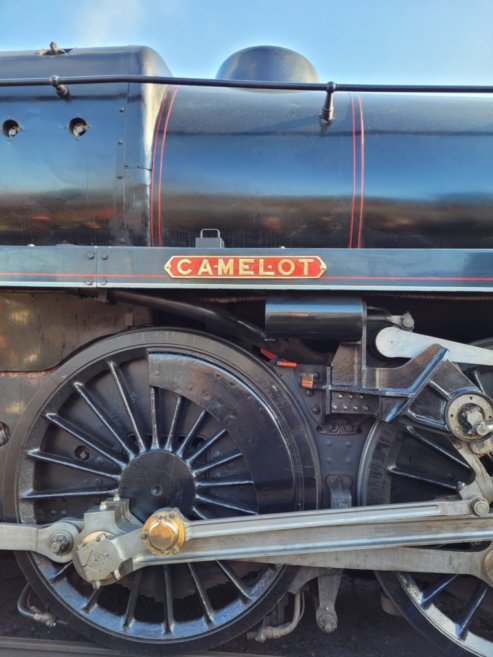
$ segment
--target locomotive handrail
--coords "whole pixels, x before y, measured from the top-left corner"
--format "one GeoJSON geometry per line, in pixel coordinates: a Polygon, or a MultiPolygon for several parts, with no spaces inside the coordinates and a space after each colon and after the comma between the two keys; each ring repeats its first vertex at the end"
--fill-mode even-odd
{"type": "Polygon", "coordinates": [[[308,83],[282,82],[251,80],[234,80],[161,76],[147,76],[135,74],[119,75],[73,76],[63,76],[53,75],[49,77],[35,78],[0,78],[0,87],[45,86],[53,86],[60,97],[66,97],[68,93],[68,85],[132,83],[145,84],[160,84],[180,86],[209,87],[267,90],[302,91],[321,91],[327,94],[321,116],[322,120],[331,121],[333,110],[333,96],[335,92],[404,93],[415,93],[486,94],[493,93],[493,85],[433,85],[337,83],[333,81],[325,83],[308,83]]]}
{"type": "Polygon", "coordinates": [[[66,76],[53,75],[49,77],[33,78],[0,78],[0,87],[35,86],[41,86],[59,84],[75,85],[82,84],[127,83],[156,84],[165,84],[185,86],[245,88],[273,90],[328,91],[399,93],[493,93],[493,85],[443,85],[383,84],[339,83],[334,82],[318,83],[247,80],[216,79],[163,76],[147,76],[135,74],[126,74],[122,75],[66,76]]]}

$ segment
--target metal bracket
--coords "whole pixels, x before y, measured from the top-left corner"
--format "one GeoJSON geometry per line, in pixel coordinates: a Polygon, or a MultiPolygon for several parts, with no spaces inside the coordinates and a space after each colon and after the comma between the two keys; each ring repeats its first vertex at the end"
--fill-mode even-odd
{"type": "Polygon", "coordinates": [[[198,238],[195,238],[195,248],[203,248],[207,249],[212,248],[224,248],[224,241],[221,236],[220,230],[215,228],[206,228],[200,230],[200,234],[198,238]]]}
{"type": "Polygon", "coordinates": [[[326,88],[326,96],[321,115],[321,121],[328,123],[332,122],[334,111],[334,95],[337,90],[337,84],[332,81],[327,83],[326,88]]]}
{"type": "Polygon", "coordinates": [[[55,89],[58,97],[67,99],[70,94],[68,87],[60,82],[59,76],[53,74],[50,78],[50,83],[55,89]]]}

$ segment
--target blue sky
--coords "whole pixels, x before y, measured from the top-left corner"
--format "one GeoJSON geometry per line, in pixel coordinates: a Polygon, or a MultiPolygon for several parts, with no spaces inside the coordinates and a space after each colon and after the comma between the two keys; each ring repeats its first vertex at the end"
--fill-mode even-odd
{"type": "Polygon", "coordinates": [[[298,50],[313,62],[322,80],[332,79],[341,82],[364,82],[493,84],[493,0],[125,0],[124,0],[0,0],[0,50],[41,49],[54,39],[61,47],[137,44],[150,45],[159,52],[175,75],[212,77],[223,60],[235,50],[257,44],[275,44],[298,50]]]}

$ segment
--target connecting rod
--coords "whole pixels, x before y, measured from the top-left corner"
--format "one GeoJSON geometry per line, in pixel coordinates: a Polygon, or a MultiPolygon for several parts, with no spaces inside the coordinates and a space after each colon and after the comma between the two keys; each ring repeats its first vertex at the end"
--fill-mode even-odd
{"type": "MultiPolygon", "coordinates": [[[[424,553],[412,559],[410,548],[468,542],[476,543],[493,541],[493,523],[489,513],[489,504],[484,498],[477,498],[466,500],[448,500],[395,505],[311,511],[218,519],[190,522],[176,509],[161,510],[153,514],[143,526],[131,515],[127,499],[106,503],[104,510],[89,511],[84,517],[84,527],[73,553],[74,564],[81,576],[95,584],[108,583],[138,569],[152,565],[225,559],[253,560],[278,563],[301,564],[309,561],[311,565],[358,568],[368,556],[386,550],[392,567],[405,570],[428,570],[423,564],[424,553]]],[[[448,550],[444,553],[431,549],[429,554],[430,572],[464,572],[489,579],[490,559],[485,554],[448,550]]],[[[386,570],[385,559],[376,556],[371,566],[386,570]]]]}
{"type": "Polygon", "coordinates": [[[322,567],[353,568],[470,574],[493,584],[493,551],[489,545],[493,538],[493,523],[487,499],[478,497],[471,499],[434,501],[421,503],[311,511],[195,521],[185,519],[178,509],[163,509],[152,514],[144,525],[131,514],[128,500],[113,499],[103,502],[101,506],[86,513],[83,522],[58,522],[48,526],[23,525],[0,523],[0,549],[34,551],[57,562],[73,561],[80,575],[95,586],[107,584],[143,567],[168,563],[231,559],[322,567]],[[451,549],[437,550],[433,545],[473,543],[482,547],[476,551],[451,549]]]}

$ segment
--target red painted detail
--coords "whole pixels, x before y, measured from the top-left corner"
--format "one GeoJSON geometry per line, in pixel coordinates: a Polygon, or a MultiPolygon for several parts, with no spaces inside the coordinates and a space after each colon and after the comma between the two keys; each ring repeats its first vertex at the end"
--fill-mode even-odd
{"type": "Polygon", "coordinates": [[[96,275],[89,273],[68,273],[46,272],[0,272],[0,277],[24,277],[22,278],[30,277],[53,278],[72,278],[76,277],[80,278],[84,277],[90,279],[96,278],[96,275]]]}
{"type": "Polygon", "coordinates": [[[407,280],[411,281],[415,280],[434,281],[493,281],[493,277],[450,277],[428,276],[353,276],[335,275],[333,276],[322,276],[320,280],[389,280],[393,281],[402,280],[407,280]]]}
{"type": "Polygon", "coordinates": [[[314,386],[314,377],[313,373],[304,373],[302,375],[300,384],[302,388],[307,389],[312,389],[314,386]]]}
{"type": "MultiPolygon", "coordinates": [[[[119,278],[124,279],[167,279],[171,274],[159,273],[144,273],[140,274],[116,273],[107,273],[96,275],[88,272],[82,273],[73,272],[69,273],[47,272],[0,272],[0,277],[25,278],[33,277],[36,278],[90,278],[94,280],[119,278]]],[[[480,277],[412,276],[366,276],[334,275],[332,276],[306,276],[312,278],[318,278],[321,280],[355,280],[359,281],[363,280],[376,281],[380,280],[399,281],[452,281],[493,282],[493,277],[480,277]]],[[[278,276],[255,276],[248,274],[249,275],[232,276],[232,278],[305,278],[305,276],[291,276],[286,275],[278,276]]],[[[250,267],[249,263],[243,263],[243,268],[250,267]]],[[[208,276],[206,278],[222,278],[224,277],[208,276]]],[[[180,276],[187,278],[191,278],[194,276],[180,276]]],[[[172,258],[181,258],[179,255],[172,258]]],[[[227,261],[231,258],[225,258],[227,261]]],[[[245,260],[251,260],[250,257],[245,260]]],[[[204,276],[198,276],[200,279],[204,276]]]]}
{"type": "Polygon", "coordinates": [[[351,209],[350,228],[348,248],[352,248],[353,244],[353,237],[355,216],[356,198],[356,131],[355,108],[353,95],[349,93],[350,103],[351,103],[352,123],[352,154],[353,176],[352,198],[351,209]]]}
{"type": "Polygon", "coordinates": [[[179,87],[176,87],[171,98],[164,123],[160,155],[159,177],[158,192],[158,245],[162,247],[162,241],[161,228],[162,224],[161,201],[163,177],[163,164],[165,145],[166,138],[169,120],[174,102],[179,89],[179,87]]]}
{"type": "Polygon", "coordinates": [[[275,360],[279,357],[277,355],[271,352],[264,348],[260,348],[260,353],[265,357],[270,360],[275,360]]]}
{"type": "Polygon", "coordinates": [[[289,361],[284,359],[280,359],[276,362],[276,366],[286,368],[295,368],[299,365],[295,362],[289,361]]]}
{"type": "Polygon", "coordinates": [[[277,256],[200,256],[188,255],[186,256],[172,256],[164,266],[164,270],[173,278],[226,279],[296,279],[319,278],[326,269],[326,266],[318,256],[293,256],[289,257],[277,256]]]}
{"type": "Polygon", "coordinates": [[[365,162],[365,134],[364,117],[361,97],[358,95],[358,102],[360,113],[360,165],[361,169],[360,178],[360,197],[359,220],[358,229],[357,248],[361,248],[364,204],[364,184],[365,162]]]}
{"type": "Polygon", "coordinates": [[[150,238],[150,245],[154,247],[154,228],[155,224],[154,209],[154,184],[156,164],[156,158],[159,135],[159,128],[167,101],[169,92],[169,87],[167,87],[161,104],[155,126],[153,142],[152,163],[150,190],[150,224],[149,228],[150,238]]]}

